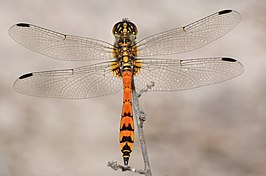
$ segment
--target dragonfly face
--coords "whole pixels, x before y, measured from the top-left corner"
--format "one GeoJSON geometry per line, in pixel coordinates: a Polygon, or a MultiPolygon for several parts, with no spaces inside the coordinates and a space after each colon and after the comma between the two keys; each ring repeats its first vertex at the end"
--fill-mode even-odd
{"type": "Polygon", "coordinates": [[[231,79],[241,74],[244,70],[243,65],[235,59],[224,57],[215,57],[191,59],[179,59],[175,58],[171,59],[155,58],[150,56],[159,56],[183,53],[197,49],[221,37],[234,28],[240,21],[241,17],[238,12],[231,10],[224,10],[208,16],[197,21],[182,27],[176,28],[150,36],[139,41],[136,41],[136,36],[138,32],[137,27],[133,23],[125,19],[115,24],[112,31],[115,38],[114,44],[94,39],[60,33],[29,24],[21,23],[12,26],[9,31],[10,36],[19,43],[32,50],[52,58],[64,60],[80,61],[105,60],[96,64],[70,69],[57,70],[28,73],[21,76],[14,82],[14,89],[18,92],[32,96],[76,99],[96,97],[115,93],[123,89],[124,96],[120,127],[120,148],[123,155],[125,165],[127,165],[132,151],[134,139],[134,130],[131,89],[133,83],[138,91],[143,89],[153,81],[154,85],[150,91],[174,91],[185,90],[218,83],[231,79]]]}

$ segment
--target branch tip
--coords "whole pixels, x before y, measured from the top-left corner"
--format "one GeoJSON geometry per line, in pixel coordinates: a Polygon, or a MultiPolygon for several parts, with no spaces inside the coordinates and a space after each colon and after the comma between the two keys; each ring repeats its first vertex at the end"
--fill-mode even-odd
{"type": "Polygon", "coordinates": [[[107,166],[115,170],[121,169],[122,172],[128,171],[137,173],[146,175],[146,172],[142,170],[136,169],[129,166],[126,166],[118,164],[116,161],[108,161],[107,166]]]}
{"type": "Polygon", "coordinates": [[[151,81],[150,84],[147,84],[145,89],[144,87],[143,89],[138,92],[140,93],[137,93],[138,98],[145,92],[147,92],[152,89],[155,85],[155,82],[151,81]]]}

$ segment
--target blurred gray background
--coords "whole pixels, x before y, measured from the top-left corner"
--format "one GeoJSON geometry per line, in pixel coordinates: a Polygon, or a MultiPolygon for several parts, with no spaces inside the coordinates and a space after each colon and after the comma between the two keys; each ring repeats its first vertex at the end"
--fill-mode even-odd
{"type": "MultiPolygon", "coordinates": [[[[145,132],[153,175],[196,176],[266,176],[266,170],[266,58],[266,34],[266,1],[254,0],[222,0],[218,1],[208,0],[173,1],[169,0],[159,0],[107,1],[91,0],[85,1],[57,0],[0,0],[0,132],[0,176],[45,176],[130,175],[134,173],[123,173],[110,169],[106,165],[109,160],[114,160],[122,162],[118,139],[120,117],[122,102],[122,92],[109,96],[83,100],[61,100],[30,97],[16,93],[12,88],[12,84],[18,76],[27,72],[75,67],[86,63],[80,63],[66,62],[54,60],[33,52],[19,45],[8,36],[8,30],[10,26],[18,22],[26,22],[64,33],[90,37],[107,41],[111,43],[114,41],[111,31],[113,24],[125,17],[131,19],[139,28],[139,39],[166,30],[187,24],[223,9],[234,9],[240,12],[242,16],[242,21],[235,29],[222,38],[198,50],[172,57],[177,58],[192,58],[214,56],[227,56],[235,58],[242,62],[245,67],[245,73],[235,79],[215,85],[182,92],[162,93],[157,92],[144,94],[140,100],[142,108],[148,115],[145,125],[145,132]]],[[[143,168],[143,163],[139,143],[136,136],[135,147],[130,160],[130,165],[137,168],[143,168]]]]}

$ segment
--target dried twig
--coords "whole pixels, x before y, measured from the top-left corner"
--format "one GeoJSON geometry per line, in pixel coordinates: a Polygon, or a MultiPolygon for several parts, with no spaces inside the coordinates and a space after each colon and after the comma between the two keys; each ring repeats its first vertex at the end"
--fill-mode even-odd
{"type": "Polygon", "coordinates": [[[141,92],[137,93],[138,97],[139,97],[145,92],[147,92],[155,86],[155,84],[152,80],[150,85],[146,85],[146,88],[145,88],[139,91],[141,92]]]}
{"type": "Polygon", "coordinates": [[[136,118],[138,130],[139,138],[141,146],[142,153],[144,161],[144,171],[146,172],[145,174],[146,176],[150,176],[152,175],[149,161],[147,149],[145,140],[144,135],[143,125],[145,118],[146,120],[146,115],[144,112],[140,110],[138,98],[140,97],[142,93],[146,92],[154,86],[154,82],[151,83],[151,85],[147,85],[147,88],[142,90],[141,90],[139,94],[137,93],[135,88],[134,79],[133,81],[132,87],[133,103],[134,115],[136,118]]]}
{"type": "Polygon", "coordinates": [[[115,170],[121,169],[122,171],[123,172],[128,171],[135,172],[141,174],[145,174],[147,173],[143,170],[136,169],[129,166],[126,166],[118,164],[116,161],[109,161],[107,165],[108,166],[115,170]]]}

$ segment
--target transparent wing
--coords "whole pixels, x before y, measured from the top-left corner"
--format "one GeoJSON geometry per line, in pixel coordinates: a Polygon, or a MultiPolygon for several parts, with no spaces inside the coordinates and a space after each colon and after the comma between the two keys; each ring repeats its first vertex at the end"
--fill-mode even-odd
{"type": "Polygon", "coordinates": [[[103,63],[97,64],[71,69],[57,70],[52,71],[36,72],[26,74],[21,76],[16,80],[14,84],[14,88],[17,92],[28,95],[42,97],[68,98],[71,99],[88,98],[106,95],[116,93],[121,89],[122,85],[121,79],[113,76],[113,72],[111,70],[112,62],[107,62],[103,63]]]}
{"type": "Polygon", "coordinates": [[[31,24],[20,23],[12,26],[9,30],[9,35],[16,41],[27,48],[52,58],[63,60],[85,60],[104,59],[108,59],[112,58],[112,50],[113,46],[106,42],[98,40],[82,37],[70,35],[61,34],[47,29],[36,26],[31,24]]]}
{"type": "Polygon", "coordinates": [[[218,58],[206,58],[183,60],[171,59],[167,60],[157,59],[150,59],[146,58],[141,61],[142,68],[140,70],[139,74],[134,77],[135,84],[137,89],[141,89],[145,88],[153,82],[155,86],[150,90],[159,91],[174,91],[191,89],[203,86],[219,83],[233,78],[239,75],[244,71],[244,67],[241,63],[234,59],[228,58],[216,57],[218,58]]]}
{"type": "Polygon", "coordinates": [[[213,14],[200,20],[186,26],[179,28],[177,28],[148,37],[138,42],[136,45],[139,51],[138,57],[144,57],[158,55],[164,55],[181,53],[190,51],[201,47],[219,38],[231,30],[240,22],[241,18],[240,14],[238,12],[231,10],[225,10],[213,14]]]}

